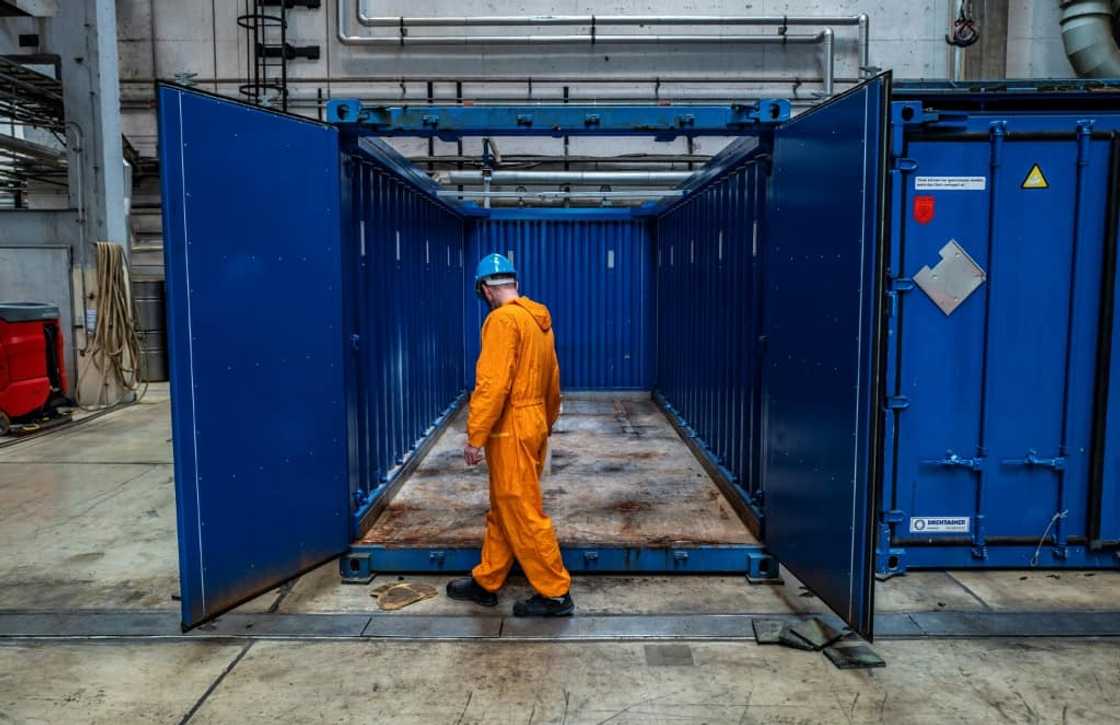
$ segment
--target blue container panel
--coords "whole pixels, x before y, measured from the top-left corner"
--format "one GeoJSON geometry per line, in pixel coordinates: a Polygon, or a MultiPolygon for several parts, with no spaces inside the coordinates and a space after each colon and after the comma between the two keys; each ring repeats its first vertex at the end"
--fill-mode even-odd
{"type": "MultiPolygon", "coordinates": [[[[963,548],[974,566],[1010,566],[989,548],[1045,539],[1040,565],[1058,565],[1068,561],[1063,545],[1084,540],[1092,513],[1088,508],[1102,269],[1106,242],[1106,199],[1109,182],[1109,143],[1104,139],[1075,141],[1070,127],[1068,139],[1031,140],[972,138],[909,141],[904,152],[918,167],[902,177],[902,196],[892,211],[899,216],[896,277],[912,278],[924,267],[938,264],[938,252],[950,239],[958,242],[987,274],[987,281],[948,316],[918,287],[901,293],[894,326],[899,354],[890,358],[889,386],[905,407],[895,414],[896,459],[883,496],[884,526],[892,525],[891,542],[898,566],[938,565],[937,542],[943,543],[943,565],[962,565],[950,547],[963,548]],[[916,176],[984,177],[984,189],[934,191],[914,190],[916,176]],[[920,223],[914,210],[915,195],[933,197],[933,219],[920,223]],[[1044,171],[1048,189],[1022,188],[1035,163],[1044,171]],[[964,517],[949,530],[929,533],[926,518],[964,517]],[[910,562],[905,546],[919,543],[926,546],[910,562]]],[[[880,551],[880,571],[890,568],[880,551]]],[[[1111,472],[1110,490],[1115,490],[1116,472],[1111,472]]]]}
{"type": "Polygon", "coordinates": [[[518,214],[494,212],[492,218],[475,220],[468,227],[465,337],[467,386],[473,388],[474,364],[479,348],[479,333],[486,309],[473,292],[473,269],[478,260],[491,251],[511,255],[519,273],[521,293],[547,305],[552,313],[563,388],[571,390],[650,390],[653,383],[653,279],[652,246],[646,221],[612,210],[601,212],[583,210],[568,214],[552,211],[518,214]]]}
{"type": "Polygon", "coordinates": [[[376,161],[356,152],[347,167],[351,214],[345,230],[357,293],[354,297],[356,328],[358,439],[361,481],[355,500],[358,514],[378,497],[380,490],[459,398],[463,389],[463,240],[462,219],[376,161]]]}
{"type": "Polygon", "coordinates": [[[759,164],[748,162],[688,198],[657,219],[658,332],[657,391],[686,428],[693,430],[715,462],[725,470],[728,478],[753,492],[757,483],[757,440],[759,421],[756,350],[760,309],[756,299],[758,284],[758,204],[760,178],[765,178],[759,164]]]}
{"type": "Polygon", "coordinates": [[[339,178],[338,133],[334,128],[182,88],[161,85],[159,127],[170,355],[175,482],[183,625],[193,626],[345,550],[348,513],[345,320],[339,296],[345,262],[339,236],[339,178]]]}

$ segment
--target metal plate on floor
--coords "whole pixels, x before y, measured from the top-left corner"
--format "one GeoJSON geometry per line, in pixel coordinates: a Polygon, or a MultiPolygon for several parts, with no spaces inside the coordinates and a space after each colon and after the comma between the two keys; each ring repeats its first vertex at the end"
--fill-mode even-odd
{"type": "Polygon", "coordinates": [[[861,669],[886,667],[885,661],[871,648],[869,644],[857,635],[852,633],[823,650],[826,657],[839,669],[861,669]]]}
{"type": "Polygon", "coordinates": [[[836,628],[819,618],[813,617],[790,626],[790,632],[811,646],[814,650],[819,650],[835,642],[844,636],[846,630],[836,628]]]}
{"type": "Polygon", "coordinates": [[[805,651],[817,651],[816,647],[792,631],[792,625],[788,625],[781,630],[779,637],[779,643],[788,647],[805,651]]]}
{"type": "Polygon", "coordinates": [[[781,619],[767,619],[757,618],[752,620],[752,625],[755,635],[756,642],[761,645],[778,644],[781,642],[781,634],[788,621],[781,619]]]}

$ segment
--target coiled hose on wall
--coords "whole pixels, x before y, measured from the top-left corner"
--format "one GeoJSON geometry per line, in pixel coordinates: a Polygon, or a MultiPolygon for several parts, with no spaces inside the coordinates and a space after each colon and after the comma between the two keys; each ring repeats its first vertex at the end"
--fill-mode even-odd
{"type": "Polygon", "coordinates": [[[79,401],[84,410],[98,409],[128,401],[129,393],[139,392],[135,399],[141,398],[148,387],[139,380],[140,343],[135,324],[126,259],[123,249],[118,243],[97,242],[96,247],[96,279],[95,324],[92,336],[87,329],[86,345],[81,354],[89,358],[91,367],[100,373],[101,381],[94,406],[87,405],[87,401],[79,401]],[[110,390],[114,386],[119,392],[119,399],[109,400],[110,390]]]}

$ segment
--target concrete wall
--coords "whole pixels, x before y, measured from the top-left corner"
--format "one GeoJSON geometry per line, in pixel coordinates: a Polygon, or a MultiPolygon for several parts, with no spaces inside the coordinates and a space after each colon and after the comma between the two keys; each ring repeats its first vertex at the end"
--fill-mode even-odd
{"type": "Polygon", "coordinates": [[[1058,0],[1012,0],[1009,15],[1007,51],[1007,76],[1014,78],[1055,78],[1072,77],[1076,75],[1065,54],[1059,27],[1060,10],[1058,0]]]}

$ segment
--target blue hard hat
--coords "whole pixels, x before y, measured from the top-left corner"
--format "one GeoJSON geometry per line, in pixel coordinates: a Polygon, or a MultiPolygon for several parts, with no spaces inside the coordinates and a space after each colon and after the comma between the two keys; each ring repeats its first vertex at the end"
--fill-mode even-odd
{"type": "Polygon", "coordinates": [[[492,278],[509,278],[516,279],[517,272],[512,262],[506,256],[496,253],[491,253],[480,260],[477,267],[475,281],[475,292],[481,295],[481,287],[485,280],[492,278]]]}

